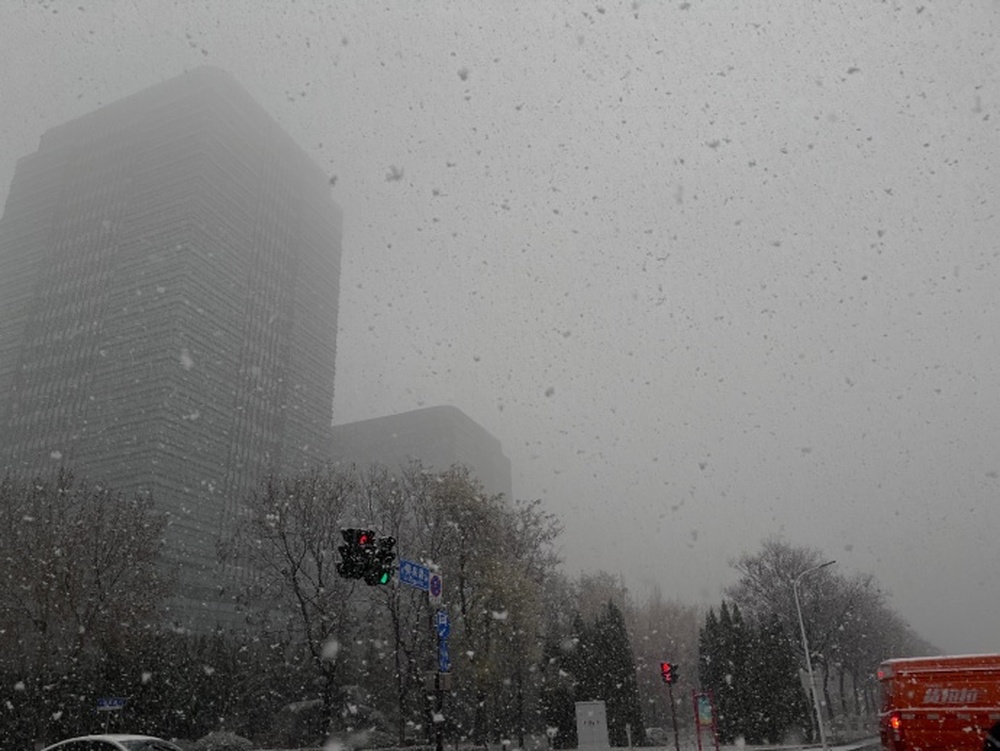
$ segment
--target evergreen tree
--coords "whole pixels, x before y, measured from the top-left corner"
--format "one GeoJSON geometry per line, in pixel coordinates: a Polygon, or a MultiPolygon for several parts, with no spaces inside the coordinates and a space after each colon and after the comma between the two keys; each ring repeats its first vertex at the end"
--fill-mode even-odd
{"type": "Polygon", "coordinates": [[[772,616],[757,630],[744,623],[739,607],[723,601],[718,616],[710,609],[699,635],[699,674],[703,687],[713,693],[717,714],[717,726],[721,742],[730,743],[741,737],[749,743],[780,743],[789,735],[802,736],[809,723],[808,709],[798,678],[798,657],[795,642],[787,634],[778,616],[772,616]]]}
{"type": "Polygon", "coordinates": [[[610,746],[617,747],[628,747],[630,740],[633,745],[645,745],[645,731],[639,699],[634,657],[622,613],[613,602],[609,602],[606,610],[595,624],[593,632],[594,653],[599,659],[601,678],[601,693],[606,705],[610,746]]]}
{"type": "Polygon", "coordinates": [[[716,683],[712,688],[714,695],[717,714],[717,725],[720,741],[725,744],[731,744],[738,735],[737,720],[737,703],[735,699],[736,680],[735,667],[732,651],[733,619],[728,605],[724,600],[720,607],[718,633],[714,658],[717,663],[716,671],[716,683]]]}
{"type": "Polygon", "coordinates": [[[808,703],[802,690],[798,676],[798,655],[795,640],[789,637],[778,616],[773,613],[761,627],[756,635],[757,648],[753,650],[754,699],[755,711],[753,721],[753,743],[782,743],[790,734],[802,738],[810,724],[808,703]]]}
{"type": "Polygon", "coordinates": [[[751,721],[755,708],[751,659],[754,652],[754,635],[745,622],[739,607],[734,602],[730,608],[731,626],[728,639],[729,681],[731,706],[729,708],[735,737],[741,737],[752,742],[753,728],[751,721]]]}
{"type": "MultiPolygon", "coordinates": [[[[566,671],[572,676],[573,702],[603,701],[606,707],[610,745],[618,747],[629,746],[629,731],[633,745],[644,745],[645,731],[639,696],[634,656],[622,612],[614,603],[609,601],[602,613],[598,615],[593,624],[587,624],[579,614],[574,617],[571,642],[572,648],[564,649],[556,659],[564,665],[566,671]]],[[[560,684],[548,690],[547,718],[551,726],[559,729],[559,748],[569,737],[562,725],[568,719],[560,684]]],[[[575,705],[572,710],[575,724],[575,705]]],[[[575,742],[575,726],[572,738],[575,742]]]]}
{"type": "Polygon", "coordinates": [[[705,690],[713,691],[719,682],[719,663],[716,657],[719,653],[718,641],[719,637],[719,621],[714,609],[710,608],[706,616],[705,624],[699,631],[699,648],[698,675],[701,687],[705,690]]]}
{"type": "Polygon", "coordinates": [[[738,608],[722,601],[718,618],[710,611],[700,635],[699,671],[703,688],[712,692],[717,716],[717,729],[721,743],[731,743],[738,737],[747,737],[750,730],[748,719],[753,712],[751,695],[749,691],[749,670],[748,655],[752,648],[752,640],[738,608]]]}
{"type": "Polygon", "coordinates": [[[573,647],[570,639],[561,640],[557,637],[547,639],[543,650],[542,683],[540,698],[541,709],[546,725],[546,733],[551,740],[552,747],[556,749],[576,748],[578,742],[576,724],[573,681],[568,669],[569,651],[573,647]]]}

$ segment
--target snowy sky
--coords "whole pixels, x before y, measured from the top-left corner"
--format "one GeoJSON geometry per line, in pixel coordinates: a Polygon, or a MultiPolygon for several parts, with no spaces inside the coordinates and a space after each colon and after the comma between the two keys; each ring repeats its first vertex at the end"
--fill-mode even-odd
{"type": "Polygon", "coordinates": [[[499,438],[513,463],[515,495],[543,500],[565,523],[563,551],[569,573],[599,568],[621,573],[638,596],[656,582],[668,597],[714,605],[735,576],[729,562],[770,535],[821,549],[844,573],[873,572],[917,631],[947,651],[996,651],[1000,588],[1000,125],[1000,3],[995,0],[693,0],[583,3],[566,0],[283,1],[237,0],[0,0],[0,200],[5,199],[17,158],[34,151],[44,130],[203,63],[229,70],[335,180],[330,194],[344,208],[344,250],[334,420],[345,422],[438,404],[455,404],[499,438]]]}

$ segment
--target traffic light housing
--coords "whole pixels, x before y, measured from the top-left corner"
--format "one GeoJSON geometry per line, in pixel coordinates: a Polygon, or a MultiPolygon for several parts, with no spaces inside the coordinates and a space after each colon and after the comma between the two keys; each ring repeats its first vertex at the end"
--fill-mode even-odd
{"type": "Polygon", "coordinates": [[[368,569],[363,577],[366,584],[372,586],[388,584],[392,579],[395,569],[395,555],[394,548],[396,540],[391,536],[376,539],[373,554],[368,569]]]}
{"type": "Polygon", "coordinates": [[[361,579],[371,586],[388,584],[392,579],[395,569],[395,539],[391,537],[377,537],[373,530],[351,528],[340,530],[345,543],[337,548],[341,559],[335,566],[340,577],[351,579],[361,579]]]}
{"type": "Polygon", "coordinates": [[[660,662],[660,667],[661,677],[664,683],[668,685],[673,685],[677,679],[677,665],[669,662],[660,662]]]}
{"type": "Polygon", "coordinates": [[[336,567],[339,575],[344,578],[353,579],[359,579],[364,577],[370,568],[370,563],[374,555],[376,540],[374,531],[362,529],[351,528],[340,530],[345,543],[337,548],[341,558],[336,567]]]}

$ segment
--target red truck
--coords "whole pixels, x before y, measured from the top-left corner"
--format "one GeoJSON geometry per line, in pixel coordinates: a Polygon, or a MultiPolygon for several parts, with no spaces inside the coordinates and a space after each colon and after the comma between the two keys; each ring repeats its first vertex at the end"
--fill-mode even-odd
{"type": "Polygon", "coordinates": [[[982,751],[985,734],[1000,718],[1000,654],[945,656],[893,659],[885,661],[879,666],[878,677],[881,687],[881,705],[879,718],[881,745],[885,751],[982,751]]]}

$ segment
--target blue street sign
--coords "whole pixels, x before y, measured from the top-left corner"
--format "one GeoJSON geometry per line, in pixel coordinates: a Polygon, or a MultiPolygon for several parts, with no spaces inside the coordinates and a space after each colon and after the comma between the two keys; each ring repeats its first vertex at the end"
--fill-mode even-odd
{"type": "Polygon", "coordinates": [[[442,673],[446,673],[450,671],[450,661],[448,649],[448,644],[446,639],[439,639],[438,662],[438,670],[442,673]]]}
{"type": "Polygon", "coordinates": [[[126,705],[126,699],[119,697],[109,697],[105,698],[97,698],[97,711],[111,711],[120,710],[126,705]]]}
{"type": "Polygon", "coordinates": [[[436,614],[435,622],[438,636],[441,639],[447,639],[450,633],[450,623],[447,611],[439,610],[436,614]]]}
{"type": "Polygon", "coordinates": [[[399,579],[400,583],[418,588],[424,591],[428,590],[431,573],[429,568],[408,560],[400,559],[399,564],[399,579]]]}

